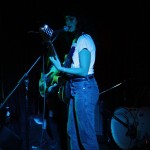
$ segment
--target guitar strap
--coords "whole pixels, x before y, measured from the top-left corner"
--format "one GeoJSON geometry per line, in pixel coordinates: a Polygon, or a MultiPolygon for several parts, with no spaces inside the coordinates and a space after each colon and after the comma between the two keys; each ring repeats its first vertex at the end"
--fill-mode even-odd
{"type": "MultiPolygon", "coordinates": [[[[72,46],[68,54],[63,66],[67,68],[71,67],[72,59],[73,54],[75,50],[75,46],[72,46]]],[[[79,36],[85,34],[84,32],[81,33],[76,35],[75,39],[74,40],[75,44],[76,43],[79,36]]]]}
{"type": "Polygon", "coordinates": [[[72,60],[72,56],[75,50],[75,46],[72,46],[68,54],[63,66],[67,68],[69,68],[71,66],[72,60]]]}

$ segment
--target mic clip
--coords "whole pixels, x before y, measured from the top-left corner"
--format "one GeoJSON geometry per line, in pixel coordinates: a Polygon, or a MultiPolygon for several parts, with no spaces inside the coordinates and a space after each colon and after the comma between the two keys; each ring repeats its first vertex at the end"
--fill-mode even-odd
{"type": "Polygon", "coordinates": [[[126,134],[126,136],[128,136],[133,139],[135,139],[137,136],[137,127],[136,129],[135,125],[131,125],[131,127],[130,125],[126,134]]]}

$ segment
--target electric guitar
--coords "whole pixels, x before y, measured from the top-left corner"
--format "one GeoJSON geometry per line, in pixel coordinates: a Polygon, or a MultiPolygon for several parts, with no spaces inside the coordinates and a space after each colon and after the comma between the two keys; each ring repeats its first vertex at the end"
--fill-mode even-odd
{"type": "MultiPolygon", "coordinates": [[[[61,101],[65,103],[68,103],[70,95],[70,87],[68,81],[65,79],[62,80],[57,82],[53,82],[54,77],[61,76],[60,72],[53,66],[50,69],[49,73],[45,74],[42,73],[39,82],[39,91],[41,96],[43,97],[48,95],[53,89],[54,88],[58,86],[58,96],[61,101]]],[[[48,50],[49,48],[50,55],[54,56],[54,57],[59,59],[57,53],[51,40],[51,38],[53,34],[53,30],[49,28],[49,26],[48,25],[44,25],[44,27],[42,27],[39,29],[40,33],[41,34],[44,41],[47,45],[48,50]]]]}

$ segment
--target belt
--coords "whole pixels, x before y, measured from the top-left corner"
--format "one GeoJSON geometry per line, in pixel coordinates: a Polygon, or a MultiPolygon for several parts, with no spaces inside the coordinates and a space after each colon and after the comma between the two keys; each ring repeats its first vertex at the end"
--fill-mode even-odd
{"type": "Polygon", "coordinates": [[[77,77],[70,80],[73,82],[78,82],[83,81],[87,81],[95,77],[94,76],[92,73],[91,75],[89,75],[85,77],[77,77]]]}

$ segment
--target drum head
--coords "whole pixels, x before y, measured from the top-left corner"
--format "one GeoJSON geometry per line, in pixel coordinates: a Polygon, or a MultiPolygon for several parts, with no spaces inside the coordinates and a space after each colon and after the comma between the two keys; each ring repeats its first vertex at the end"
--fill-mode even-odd
{"type": "Polygon", "coordinates": [[[150,109],[148,108],[143,108],[139,109],[135,108],[118,108],[114,113],[111,120],[111,130],[112,136],[117,145],[122,149],[127,150],[142,144],[145,143],[146,140],[150,140],[148,138],[150,135],[150,128],[149,130],[150,124],[150,119],[147,118],[150,116],[150,109]]]}
{"type": "Polygon", "coordinates": [[[132,139],[128,136],[126,135],[128,131],[128,128],[121,123],[122,122],[128,126],[129,124],[129,120],[131,123],[131,118],[133,122],[133,119],[131,113],[125,108],[121,108],[117,109],[114,113],[115,118],[113,117],[112,116],[111,125],[111,132],[114,139],[114,140],[119,147],[125,150],[126,150],[133,147],[134,145],[134,139],[132,139]],[[120,121],[117,120],[119,119],[120,121]],[[118,119],[115,119],[116,118],[118,119]]]}

